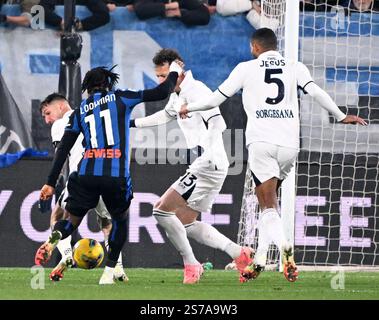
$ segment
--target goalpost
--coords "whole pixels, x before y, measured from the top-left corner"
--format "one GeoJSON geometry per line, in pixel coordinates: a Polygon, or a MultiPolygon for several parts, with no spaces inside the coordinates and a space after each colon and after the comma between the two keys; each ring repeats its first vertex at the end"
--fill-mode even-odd
{"type": "MultiPolygon", "coordinates": [[[[279,200],[286,237],[295,246],[295,260],[301,269],[315,269],[335,267],[351,267],[355,269],[379,268],[379,123],[378,119],[379,113],[379,17],[372,13],[350,13],[340,7],[316,6],[312,10],[299,12],[299,2],[290,0],[262,0],[261,4],[262,14],[262,27],[270,27],[277,33],[280,52],[287,58],[298,59],[307,65],[316,83],[326,91],[343,111],[358,115],[369,121],[369,127],[361,127],[336,123],[333,117],[308,96],[300,96],[300,135],[301,147],[296,166],[281,187],[279,200]]],[[[238,244],[257,247],[259,209],[249,168],[247,168],[238,234],[238,244]]],[[[266,270],[281,270],[279,251],[273,244],[269,250],[266,270]]]]}

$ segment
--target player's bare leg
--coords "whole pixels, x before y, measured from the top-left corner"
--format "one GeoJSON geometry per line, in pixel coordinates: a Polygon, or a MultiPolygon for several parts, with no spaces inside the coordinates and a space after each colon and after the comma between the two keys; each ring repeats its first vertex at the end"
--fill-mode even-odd
{"type": "Polygon", "coordinates": [[[181,255],[183,259],[184,267],[184,278],[183,283],[188,284],[198,283],[203,272],[203,268],[194,255],[191,246],[187,237],[186,231],[182,223],[176,215],[176,212],[187,205],[185,201],[179,193],[172,188],[169,188],[162,196],[159,201],[155,204],[153,212],[154,217],[156,218],[158,222],[165,230],[167,235],[171,242],[181,255]]]}

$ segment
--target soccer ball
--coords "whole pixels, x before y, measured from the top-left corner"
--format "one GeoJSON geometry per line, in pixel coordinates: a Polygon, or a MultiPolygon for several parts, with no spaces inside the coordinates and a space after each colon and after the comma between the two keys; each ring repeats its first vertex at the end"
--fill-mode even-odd
{"type": "Polygon", "coordinates": [[[97,240],[85,238],[80,240],[75,244],[73,254],[73,258],[77,267],[83,269],[92,269],[98,267],[102,263],[104,256],[104,251],[102,246],[97,240]]]}

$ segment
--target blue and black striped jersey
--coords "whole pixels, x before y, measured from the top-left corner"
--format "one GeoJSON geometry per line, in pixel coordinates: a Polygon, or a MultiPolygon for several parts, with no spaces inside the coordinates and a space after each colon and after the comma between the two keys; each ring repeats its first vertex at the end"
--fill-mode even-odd
{"type": "Polygon", "coordinates": [[[156,101],[165,99],[173,90],[177,81],[178,76],[178,72],[170,72],[166,80],[155,88],[141,91],[121,90],[97,92],[87,99],[83,100],[79,108],[75,109],[70,118],[69,122],[66,127],[64,135],[57,149],[52,167],[49,174],[47,184],[54,187],[67,156],[80,133],[83,133],[84,137],[85,151],[78,167],[78,173],[81,175],[119,177],[129,177],[129,125],[131,112],[134,107],[141,102],[156,101]]]}
{"type": "Polygon", "coordinates": [[[84,136],[84,145],[85,151],[82,159],[78,167],[78,175],[84,175],[122,177],[129,177],[129,125],[130,117],[133,107],[143,101],[143,91],[118,91],[101,92],[95,93],[87,99],[83,100],[79,108],[75,110],[71,117],[66,130],[78,133],[82,132],[84,136]]]}

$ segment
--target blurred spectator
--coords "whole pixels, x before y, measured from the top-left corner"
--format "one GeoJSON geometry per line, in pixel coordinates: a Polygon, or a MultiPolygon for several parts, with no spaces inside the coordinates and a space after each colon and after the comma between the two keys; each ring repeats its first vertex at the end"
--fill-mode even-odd
{"type": "Polygon", "coordinates": [[[114,11],[117,7],[125,7],[125,5],[128,9],[133,6],[133,4],[134,0],[119,0],[115,1],[111,0],[104,0],[110,12],[114,11]]]}
{"type": "MultiPolygon", "coordinates": [[[[22,12],[20,16],[10,16],[0,15],[0,22],[6,22],[22,26],[30,26],[32,17],[31,10],[34,5],[40,5],[44,7],[45,13],[45,22],[46,24],[57,28],[63,31],[64,23],[63,18],[54,12],[56,5],[63,5],[65,1],[49,0],[20,0],[16,1],[6,1],[6,3],[13,4],[19,4],[22,12]]],[[[86,18],[82,20],[76,18],[74,27],[75,31],[89,31],[106,24],[110,21],[109,10],[106,4],[101,0],[77,0],[76,5],[84,5],[92,12],[92,16],[86,18]]]]}
{"type": "Polygon", "coordinates": [[[344,6],[351,12],[362,12],[360,13],[367,12],[378,11],[378,1],[370,0],[342,0],[340,4],[344,6]]]}
{"type": "Polygon", "coordinates": [[[20,5],[21,13],[21,15],[17,16],[9,16],[1,15],[0,13],[0,23],[3,22],[3,23],[7,22],[8,23],[26,27],[30,26],[32,17],[31,12],[32,7],[39,4],[41,0],[20,0],[16,1],[4,1],[4,3],[11,4],[16,4],[20,5]]]}
{"type": "MultiPolygon", "coordinates": [[[[74,27],[75,31],[88,31],[97,28],[106,24],[110,21],[109,9],[108,9],[106,4],[101,0],[77,0],[75,5],[82,5],[87,7],[91,11],[92,15],[82,20],[76,18],[74,27]]],[[[40,5],[44,6],[45,12],[45,20],[46,24],[56,27],[63,30],[64,22],[62,17],[58,15],[54,12],[56,5],[60,5],[64,4],[64,1],[52,0],[40,0],[40,5]]]]}
{"type": "Polygon", "coordinates": [[[270,28],[274,31],[278,28],[279,24],[278,20],[274,18],[269,19],[264,16],[261,16],[261,1],[255,0],[232,0],[234,1],[226,0],[208,0],[208,9],[210,13],[216,12],[223,16],[227,16],[247,12],[246,18],[253,27],[257,29],[264,27],[270,28]]]}
{"type": "Polygon", "coordinates": [[[208,2],[208,6],[209,10],[213,13],[216,12],[224,16],[237,15],[235,14],[243,13],[249,11],[253,8],[253,2],[257,3],[259,1],[241,0],[236,0],[232,1],[228,0],[209,0],[208,2]]]}
{"type": "MultiPolygon", "coordinates": [[[[175,1],[165,0],[134,0],[134,11],[139,19],[143,20],[155,17],[178,18],[187,26],[198,25],[207,25],[210,20],[210,14],[206,6],[198,0],[179,0],[175,1]]],[[[131,10],[130,6],[128,9],[131,10]]]]}

